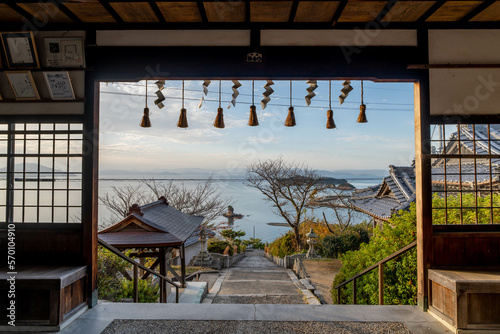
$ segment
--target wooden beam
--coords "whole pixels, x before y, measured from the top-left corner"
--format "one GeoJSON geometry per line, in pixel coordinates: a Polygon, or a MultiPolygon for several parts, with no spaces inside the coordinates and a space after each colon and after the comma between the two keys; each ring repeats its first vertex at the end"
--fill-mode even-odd
{"type": "MultiPolygon", "coordinates": [[[[34,22],[34,16],[19,6],[15,3],[4,3],[8,6],[22,16],[28,21],[32,23],[34,22]]],[[[6,31],[8,31],[7,29],[6,31]]]]}
{"type": "Polygon", "coordinates": [[[430,8],[419,18],[417,22],[419,23],[423,23],[443,5],[447,2],[445,0],[441,0],[439,1],[438,1],[430,8]]]}
{"type": "Polygon", "coordinates": [[[157,1],[148,1],[148,2],[154,13],[157,17],[160,23],[166,23],[166,21],[163,15],[156,2],[157,1]]]}
{"type": "Polygon", "coordinates": [[[104,7],[117,23],[121,24],[125,23],[123,19],[121,17],[114,9],[110,4],[109,1],[100,1],[101,5],[104,7]]]}
{"type": "Polygon", "coordinates": [[[348,0],[342,0],[337,8],[337,9],[331,20],[330,25],[332,27],[336,25],[340,17],[348,2],[348,0]]]}
{"type": "Polygon", "coordinates": [[[208,23],[208,20],[205,8],[203,4],[203,1],[196,1],[200,14],[203,23],[208,23]]]}
{"type": "Polygon", "coordinates": [[[376,22],[382,22],[385,17],[396,3],[399,1],[397,0],[390,0],[390,2],[389,0],[383,9],[382,9],[375,19],[376,22]]]}
{"type": "Polygon", "coordinates": [[[497,2],[494,0],[489,0],[485,1],[476,7],[467,14],[462,18],[458,21],[462,23],[467,22],[473,18],[478,14],[485,10],[494,3],[497,2]]]}
{"type": "MultiPolygon", "coordinates": [[[[159,256],[151,266],[150,268],[151,270],[155,270],[156,268],[160,263],[160,259],[159,256]]],[[[151,272],[146,272],[141,278],[141,279],[145,279],[149,277],[150,273],[151,272]]]]}
{"type": "Polygon", "coordinates": [[[421,70],[422,69],[430,69],[443,68],[441,69],[458,68],[464,69],[473,68],[500,68],[500,64],[412,64],[407,67],[409,69],[421,70]]]}
{"type": "Polygon", "coordinates": [[[299,3],[299,0],[294,0],[292,4],[292,8],[291,9],[289,18],[288,22],[291,23],[293,23],[296,15],[299,3]]]}

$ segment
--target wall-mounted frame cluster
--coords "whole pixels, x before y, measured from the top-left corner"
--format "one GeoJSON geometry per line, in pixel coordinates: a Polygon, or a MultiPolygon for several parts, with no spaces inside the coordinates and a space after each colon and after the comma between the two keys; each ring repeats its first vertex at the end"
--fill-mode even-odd
{"type": "Polygon", "coordinates": [[[84,42],[82,36],[66,36],[65,34],[57,36],[49,35],[35,37],[32,32],[5,32],[0,35],[5,62],[0,58],[0,69],[6,69],[0,76],[0,101],[4,102],[40,100],[45,101],[66,101],[77,100],[69,70],[73,71],[72,75],[79,70],[85,68],[85,61],[84,42]]]}

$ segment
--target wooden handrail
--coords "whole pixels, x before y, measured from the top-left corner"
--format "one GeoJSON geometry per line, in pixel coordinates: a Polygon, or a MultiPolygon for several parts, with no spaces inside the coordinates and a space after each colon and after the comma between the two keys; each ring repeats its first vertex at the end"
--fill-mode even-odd
{"type": "Polygon", "coordinates": [[[98,243],[110,251],[124,260],[130,263],[134,266],[134,302],[138,302],[138,293],[137,288],[138,268],[148,272],[153,275],[157,276],[160,280],[160,282],[164,281],[172,285],[176,288],[176,304],[179,300],[179,290],[180,286],[171,280],[155,271],[137,262],[131,258],[125,255],[119,250],[113,246],[98,238],[98,243]]]}
{"type": "Polygon", "coordinates": [[[382,260],[369,267],[358,274],[350,278],[345,281],[334,287],[334,289],[337,289],[337,300],[340,304],[340,289],[347,284],[352,281],[353,283],[353,304],[356,304],[356,279],[360,277],[374,269],[378,267],[379,269],[379,304],[382,305],[383,303],[383,268],[385,263],[408,251],[413,248],[417,246],[417,241],[415,241],[388,256],[382,260]]]}

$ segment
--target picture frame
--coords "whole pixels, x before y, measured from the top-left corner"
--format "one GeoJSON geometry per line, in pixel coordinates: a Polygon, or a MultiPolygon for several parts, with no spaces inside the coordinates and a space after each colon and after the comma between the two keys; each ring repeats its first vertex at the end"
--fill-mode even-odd
{"type": "Polygon", "coordinates": [[[7,77],[10,85],[14,92],[16,100],[40,100],[40,96],[38,92],[37,88],[32,75],[30,71],[4,71],[7,77]]]}
{"type": "Polygon", "coordinates": [[[38,68],[40,67],[34,36],[32,32],[10,32],[8,33],[1,33],[0,35],[7,62],[7,66],[9,69],[28,68],[38,68]]]}
{"type": "Polygon", "coordinates": [[[69,73],[68,71],[53,71],[49,72],[43,72],[44,77],[52,100],[75,100],[75,96],[69,73]]]}
{"type": "Polygon", "coordinates": [[[85,58],[83,41],[83,37],[67,37],[65,38],[44,38],[44,50],[45,66],[51,68],[85,68],[85,58]]]}

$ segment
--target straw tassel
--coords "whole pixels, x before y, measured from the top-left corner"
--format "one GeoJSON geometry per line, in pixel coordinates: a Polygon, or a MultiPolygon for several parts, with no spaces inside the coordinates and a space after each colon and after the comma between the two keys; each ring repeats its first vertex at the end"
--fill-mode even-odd
{"type": "Polygon", "coordinates": [[[248,125],[251,126],[258,126],[259,124],[256,111],[256,107],[257,106],[254,105],[250,106],[250,113],[248,125]]]}
{"type": "Polygon", "coordinates": [[[144,108],[144,113],[140,126],[143,127],[151,127],[151,124],[149,116],[149,108],[145,107],[147,108],[144,108]]]}
{"type": "Polygon", "coordinates": [[[184,91],[185,93],[184,84],[184,79],[182,82],[182,106],[181,110],[177,127],[182,128],[186,128],[188,127],[187,116],[187,111],[184,107],[184,91]]]}
{"type": "Polygon", "coordinates": [[[223,108],[219,107],[217,110],[217,115],[214,123],[214,127],[219,128],[224,128],[225,126],[223,116],[223,108]]]}
{"type": "Polygon", "coordinates": [[[367,123],[367,120],[365,112],[366,110],[366,105],[362,104],[360,106],[360,113],[357,120],[358,123],[367,123]]]}
{"type": "Polygon", "coordinates": [[[148,106],[147,108],[147,102],[148,86],[148,82],[146,79],[146,86],[145,101],[145,105],[143,117],[140,126],[143,127],[151,127],[151,124],[149,116],[150,115],[149,110],[148,106]]]}
{"type": "Polygon", "coordinates": [[[289,107],[289,112],[288,114],[284,125],[288,127],[292,127],[296,125],[296,123],[294,113],[294,109],[293,107],[289,107]]]}
{"type": "Polygon", "coordinates": [[[179,118],[178,124],[177,127],[182,128],[186,128],[188,127],[187,114],[187,110],[184,108],[182,108],[181,111],[179,118]]]}
{"type": "Polygon", "coordinates": [[[367,123],[366,112],[365,114],[366,109],[366,105],[364,104],[363,97],[363,81],[361,81],[361,98],[360,113],[357,120],[358,123],[367,123]]]}
{"type": "Polygon", "coordinates": [[[327,113],[327,121],[326,128],[328,129],[332,129],[336,128],[336,126],[333,117],[333,110],[328,110],[327,113]]]}

